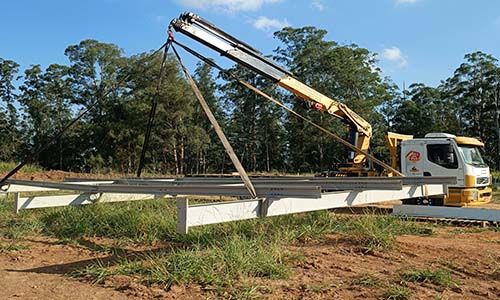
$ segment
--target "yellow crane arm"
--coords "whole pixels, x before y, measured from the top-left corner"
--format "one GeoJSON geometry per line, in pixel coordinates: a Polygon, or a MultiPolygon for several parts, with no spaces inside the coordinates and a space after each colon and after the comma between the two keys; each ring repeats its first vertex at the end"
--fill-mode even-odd
{"type": "MultiPolygon", "coordinates": [[[[315,108],[330,114],[340,119],[349,125],[350,133],[349,142],[361,150],[368,151],[372,134],[372,128],[370,124],[360,116],[345,105],[332,99],[303,83],[297,79],[288,71],[266,57],[256,49],[228,34],[202,18],[192,13],[189,12],[182,14],[179,18],[172,20],[169,27],[205,45],[237,63],[269,79],[297,96],[304,101],[309,101],[313,103],[315,108]]],[[[353,159],[353,167],[361,169],[367,157],[361,153],[355,153],[353,159]]]]}

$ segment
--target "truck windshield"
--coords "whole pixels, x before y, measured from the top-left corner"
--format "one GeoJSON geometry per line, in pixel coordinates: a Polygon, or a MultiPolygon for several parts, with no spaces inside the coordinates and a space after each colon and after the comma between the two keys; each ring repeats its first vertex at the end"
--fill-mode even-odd
{"type": "Polygon", "coordinates": [[[459,145],[459,150],[462,155],[464,159],[465,163],[475,166],[480,167],[486,166],[480,152],[480,150],[478,147],[466,145],[459,145]]]}

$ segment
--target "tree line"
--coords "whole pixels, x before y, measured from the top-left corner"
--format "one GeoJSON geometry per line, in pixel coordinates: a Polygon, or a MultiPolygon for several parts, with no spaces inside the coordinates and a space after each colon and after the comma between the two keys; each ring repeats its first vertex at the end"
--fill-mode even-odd
{"type": "MultiPolygon", "coordinates": [[[[21,73],[19,63],[0,57],[0,161],[18,161],[28,157],[44,168],[86,172],[110,170],[131,174],[136,170],[146,129],[151,100],[156,91],[162,54],[146,59],[151,53],[126,56],[117,45],[91,40],[85,40],[65,48],[68,64],[52,64],[45,68],[34,64],[21,73]],[[97,101],[97,105],[61,138],[36,157],[31,157],[81,111],[90,108],[97,101]]],[[[478,137],[485,142],[485,158],[492,167],[499,167],[500,67],[497,58],[481,52],[466,54],[463,62],[449,78],[443,79],[437,88],[414,82],[403,92],[376,67],[377,57],[375,53],[354,44],[345,45],[326,39],[327,31],[313,27],[292,28],[288,27],[274,34],[280,43],[270,57],[286,67],[300,80],[332,98],[346,104],[372,124],[374,135],[371,151],[380,158],[387,159],[384,136],[387,130],[421,137],[431,131],[478,137]]],[[[345,160],[347,150],[324,134],[235,82],[216,72],[207,64],[199,63],[193,75],[246,169],[253,172],[315,172],[330,168],[334,163],[345,160]]],[[[146,171],[167,174],[227,173],[234,170],[173,56],[167,56],[164,77],[159,90],[159,104],[145,165],[146,171]]],[[[282,100],[294,110],[342,136],[346,135],[346,125],[330,115],[311,110],[306,103],[262,78],[239,66],[233,66],[231,71],[260,89],[282,100]]]]}

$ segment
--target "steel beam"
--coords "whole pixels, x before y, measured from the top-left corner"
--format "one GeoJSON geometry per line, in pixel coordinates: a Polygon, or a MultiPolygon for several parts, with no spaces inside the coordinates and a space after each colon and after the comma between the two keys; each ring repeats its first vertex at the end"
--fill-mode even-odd
{"type": "MultiPolygon", "coordinates": [[[[160,183],[148,185],[105,184],[93,185],[88,185],[73,183],[60,183],[33,181],[9,180],[8,183],[12,184],[55,189],[62,190],[78,191],[86,193],[126,193],[133,194],[140,193],[168,195],[176,196],[181,195],[233,196],[244,197],[248,196],[248,191],[244,185],[223,185],[203,184],[175,186],[167,185],[160,183]]],[[[321,198],[321,189],[317,186],[293,184],[289,186],[283,185],[284,186],[261,185],[258,186],[257,196],[261,198],[266,197],[288,197],[321,198]]]]}
{"type": "MultiPolygon", "coordinates": [[[[1,190],[5,193],[26,192],[43,192],[48,191],[69,190],[65,187],[70,183],[64,182],[59,183],[55,182],[27,181],[28,180],[7,180],[6,184],[2,186],[1,190]],[[57,185],[58,187],[54,186],[57,185]]],[[[106,180],[96,181],[93,180],[89,181],[84,181],[72,182],[73,184],[86,185],[111,184],[115,181],[111,180],[106,180]]]]}
{"type": "Polygon", "coordinates": [[[98,203],[132,201],[152,199],[159,196],[151,194],[111,194],[107,193],[103,194],[94,194],[85,193],[81,194],[62,195],[48,196],[39,196],[17,197],[16,200],[16,213],[23,209],[30,209],[51,207],[70,206],[77,206],[98,203]]]}
{"type": "MultiPolygon", "coordinates": [[[[340,181],[342,180],[332,181],[327,179],[310,181],[311,180],[281,180],[267,179],[265,180],[252,180],[256,188],[264,186],[272,186],[279,187],[294,186],[298,185],[303,186],[310,186],[319,187],[323,190],[357,190],[374,189],[399,190],[402,188],[402,184],[401,180],[381,180],[377,181],[360,179],[356,181],[340,181]]],[[[206,181],[202,180],[174,181],[166,181],[148,180],[146,181],[117,181],[117,184],[124,184],[140,186],[144,185],[151,186],[157,185],[160,183],[165,186],[178,186],[203,185],[207,184],[221,186],[238,186],[242,184],[241,181],[235,180],[212,180],[206,181]]]]}
{"type": "Polygon", "coordinates": [[[393,215],[408,217],[418,217],[443,218],[473,220],[487,221],[496,222],[500,221],[500,210],[496,209],[476,208],[439,207],[433,206],[411,205],[395,205],[393,208],[393,215]]]}
{"type": "Polygon", "coordinates": [[[427,196],[443,195],[447,193],[447,187],[442,184],[433,184],[435,185],[417,186],[405,186],[399,191],[378,190],[350,191],[323,193],[320,199],[308,199],[291,197],[287,198],[275,199],[271,198],[254,200],[200,204],[189,206],[187,202],[178,205],[186,206],[177,211],[183,214],[178,215],[179,228],[187,228],[195,226],[255,218],[321,210],[367,204],[387,201],[404,199],[427,196]]]}

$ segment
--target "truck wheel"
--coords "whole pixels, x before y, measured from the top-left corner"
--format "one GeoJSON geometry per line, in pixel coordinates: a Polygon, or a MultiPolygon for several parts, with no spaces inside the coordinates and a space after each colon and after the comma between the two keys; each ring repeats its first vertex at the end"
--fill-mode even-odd
{"type": "Polygon", "coordinates": [[[429,205],[436,206],[443,206],[444,204],[444,199],[442,198],[432,198],[428,199],[432,202],[430,202],[431,204],[429,205]]]}
{"type": "Polygon", "coordinates": [[[417,203],[419,205],[429,206],[432,205],[432,199],[430,198],[418,198],[417,203]]]}
{"type": "Polygon", "coordinates": [[[411,199],[406,199],[402,200],[402,204],[405,205],[417,205],[418,203],[418,199],[416,198],[409,198],[411,199]]]}

